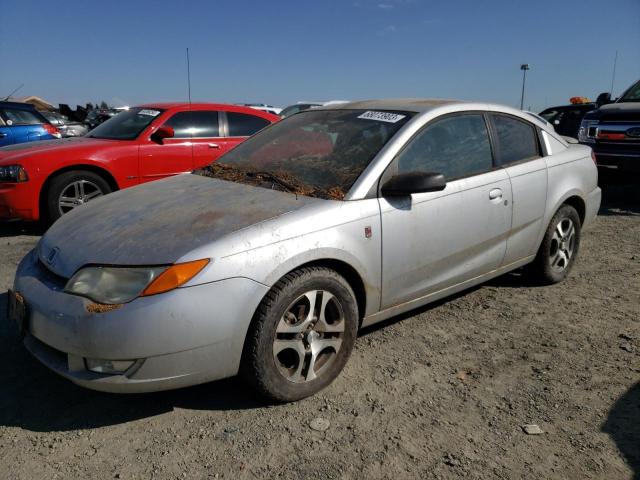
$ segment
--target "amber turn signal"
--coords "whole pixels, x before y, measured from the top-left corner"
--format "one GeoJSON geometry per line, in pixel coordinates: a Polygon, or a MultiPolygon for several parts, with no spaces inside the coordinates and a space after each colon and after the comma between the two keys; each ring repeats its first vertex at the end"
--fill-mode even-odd
{"type": "Polygon", "coordinates": [[[142,296],[154,295],[172,290],[179,287],[190,280],[198,273],[209,263],[209,259],[203,259],[194,261],[172,265],[149,284],[142,293],[142,296]]]}

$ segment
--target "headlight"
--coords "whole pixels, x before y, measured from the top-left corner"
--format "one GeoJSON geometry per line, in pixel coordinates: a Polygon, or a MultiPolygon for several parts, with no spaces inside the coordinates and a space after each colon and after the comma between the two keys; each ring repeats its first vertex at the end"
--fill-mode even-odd
{"type": "Polygon", "coordinates": [[[169,291],[181,286],[192,278],[206,266],[209,260],[205,259],[191,262],[157,267],[118,267],[94,266],[82,268],[74,274],[65,287],[65,292],[76,295],[83,296],[102,304],[120,304],[129,302],[140,296],[152,295],[169,291]]]}
{"type": "Polygon", "coordinates": [[[24,182],[28,181],[28,176],[26,172],[22,166],[18,165],[11,165],[9,166],[0,166],[0,182],[10,182],[15,183],[24,182]]]}
{"type": "Polygon", "coordinates": [[[590,120],[582,120],[579,130],[578,135],[578,140],[583,143],[595,143],[595,139],[597,135],[597,128],[599,121],[597,120],[590,120]]]}

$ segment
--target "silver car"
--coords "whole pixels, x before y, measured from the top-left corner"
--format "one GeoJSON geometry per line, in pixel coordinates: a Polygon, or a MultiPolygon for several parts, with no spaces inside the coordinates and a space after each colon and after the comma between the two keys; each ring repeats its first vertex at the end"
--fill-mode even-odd
{"type": "Polygon", "coordinates": [[[293,401],[316,393],[338,376],[352,351],[359,329],[476,285],[520,267],[542,283],[562,282],[576,261],[582,229],[596,217],[601,197],[595,164],[589,147],[567,144],[550,126],[525,112],[492,104],[412,99],[354,102],[300,112],[263,130],[205,169],[118,192],[73,210],[56,222],[19,265],[10,299],[10,315],[22,331],[27,349],[48,367],[82,387],[113,392],[138,392],[172,389],[242,374],[261,394],[278,401],[293,401]]]}

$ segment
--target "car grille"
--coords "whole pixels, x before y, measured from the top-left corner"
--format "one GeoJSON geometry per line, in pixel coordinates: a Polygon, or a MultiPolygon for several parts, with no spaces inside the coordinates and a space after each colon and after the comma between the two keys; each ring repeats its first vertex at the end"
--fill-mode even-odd
{"type": "Polygon", "coordinates": [[[614,114],[603,114],[600,119],[600,123],[604,123],[608,122],[612,123],[629,122],[634,122],[640,123],[640,113],[636,112],[618,112],[614,114]]]}

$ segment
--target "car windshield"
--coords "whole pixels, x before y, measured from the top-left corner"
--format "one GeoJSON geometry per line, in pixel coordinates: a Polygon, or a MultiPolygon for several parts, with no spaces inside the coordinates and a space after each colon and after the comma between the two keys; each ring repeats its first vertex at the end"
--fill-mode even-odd
{"type": "Polygon", "coordinates": [[[620,99],[619,102],[640,102],[640,81],[630,87],[620,99]]]}
{"type": "Polygon", "coordinates": [[[128,140],[135,139],[156,117],[162,113],[162,110],[150,108],[133,108],[118,114],[117,114],[94,129],[89,133],[88,137],[95,138],[121,140],[128,140]]]}
{"type": "Polygon", "coordinates": [[[212,164],[193,173],[211,177],[286,191],[302,195],[341,200],[352,185],[376,155],[395,133],[414,115],[408,112],[351,110],[310,110],[292,116],[272,125],[241,144],[212,164]]]}

